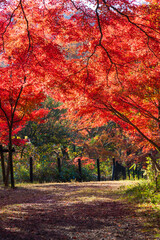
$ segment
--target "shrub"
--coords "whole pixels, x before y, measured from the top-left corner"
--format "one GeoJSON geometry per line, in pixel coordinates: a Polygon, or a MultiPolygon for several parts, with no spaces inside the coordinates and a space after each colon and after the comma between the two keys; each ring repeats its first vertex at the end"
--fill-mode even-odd
{"type": "MultiPolygon", "coordinates": [[[[33,167],[33,181],[42,183],[43,182],[63,182],[78,181],[82,180],[83,181],[92,181],[97,180],[97,172],[95,175],[95,171],[94,171],[86,166],[82,166],[82,179],[80,179],[79,171],[78,170],[78,166],[75,165],[70,162],[65,162],[61,167],[61,172],[59,173],[57,165],[50,162],[44,161],[42,162],[35,162],[34,166],[33,167]]],[[[29,182],[30,180],[29,164],[27,165],[23,165],[19,163],[17,163],[15,169],[15,180],[18,182],[29,182]]]]}
{"type": "Polygon", "coordinates": [[[30,178],[29,173],[29,169],[28,169],[24,166],[23,165],[19,166],[16,170],[14,176],[15,174],[15,178],[16,182],[29,182],[30,178]]]}
{"type": "Polygon", "coordinates": [[[156,192],[156,187],[154,182],[148,181],[143,181],[138,184],[139,185],[134,186],[130,186],[125,192],[127,193],[128,198],[130,201],[134,201],[140,203],[147,203],[160,204],[160,192],[156,192]]]}
{"type": "Polygon", "coordinates": [[[36,164],[36,165],[34,169],[33,176],[34,181],[37,181],[41,183],[44,182],[53,182],[55,179],[55,175],[57,175],[57,174],[56,170],[52,167],[50,163],[40,163],[36,164]]]}

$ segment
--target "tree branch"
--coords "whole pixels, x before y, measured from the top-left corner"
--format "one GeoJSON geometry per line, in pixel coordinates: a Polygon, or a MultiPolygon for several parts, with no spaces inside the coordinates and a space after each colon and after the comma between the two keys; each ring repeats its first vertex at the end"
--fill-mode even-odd
{"type": "Polygon", "coordinates": [[[20,1],[19,3],[12,13],[9,19],[9,20],[8,24],[7,24],[5,29],[3,33],[2,34],[3,50],[5,49],[4,39],[4,36],[7,30],[7,29],[11,23],[13,16],[14,18],[14,14],[16,11],[16,9],[17,11],[20,5],[20,1]]]}
{"type": "Polygon", "coordinates": [[[112,9],[122,16],[124,16],[128,21],[130,23],[133,25],[146,35],[147,39],[147,45],[149,49],[154,55],[155,57],[159,59],[159,58],[151,48],[149,45],[149,40],[152,39],[153,39],[153,37],[149,35],[146,31],[137,24],[131,20],[129,16],[126,14],[118,10],[118,9],[111,5],[108,5],[105,0],[103,0],[103,1],[105,5],[108,9],[109,11],[111,7],[111,9],[112,9]]]}
{"type": "Polygon", "coordinates": [[[29,23],[25,13],[24,8],[22,2],[22,0],[20,0],[20,3],[19,3],[21,7],[23,14],[24,17],[27,25],[28,41],[29,41],[28,52],[30,51],[31,45],[31,37],[29,29],[29,23]]]}

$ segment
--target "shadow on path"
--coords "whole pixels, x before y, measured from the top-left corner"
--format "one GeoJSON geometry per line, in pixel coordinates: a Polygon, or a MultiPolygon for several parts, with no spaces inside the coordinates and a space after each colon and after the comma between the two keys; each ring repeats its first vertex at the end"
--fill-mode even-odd
{"type": "Polygon", "coordinates": [[[107,184],[93,184],[88,183],[84,184],[54,184],[34,185],[29,188],[20,188],[16,190],[11,190],[5,199],[5,193],[3,196],[3,202],[0,198],[0,203],[3,207],[0,212],[0,227],[0,240],[6,240],[10,239],[19,240],[23,239],[30,240],[40,240],[44,239],[49,240],[67,240],[71,239],[86,240],[90,239],[93,240],[121,239],[126,240],[132,239],[133,240],[150,240],[155,239],[142,225],[139,218],[134,210],[129,209],[128,205],[116,199],[113,193],[107,189],[107,184]],[[2,203],[6,200],[4,206],[2,203]]]}

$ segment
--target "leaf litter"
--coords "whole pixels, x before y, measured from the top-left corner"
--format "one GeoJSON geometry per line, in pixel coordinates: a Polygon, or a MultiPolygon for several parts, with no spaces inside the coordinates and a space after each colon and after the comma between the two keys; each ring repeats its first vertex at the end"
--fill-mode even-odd
{"type": "Polygon", "coordinates": [[[120,239],[127,240],[145,240],[160,239],[157,228],[149,227],[147,217],[132,204],[125,201],[120,198],[121,187],[130,183],[126,181],[117,181],[111,182],[106,182],[59,183],[41,184],[28,184],[20,185],[15,189],[8,189],[0,188],[0,240],[20,240],[24,239],[29,240],[69,240],[73,239],[84,240],[116,240],[120,239]]]}

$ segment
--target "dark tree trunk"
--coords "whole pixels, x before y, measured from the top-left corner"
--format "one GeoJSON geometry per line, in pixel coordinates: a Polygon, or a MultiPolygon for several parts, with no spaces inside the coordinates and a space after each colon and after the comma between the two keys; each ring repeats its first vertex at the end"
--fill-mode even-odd
{"type": "Polygon", "coordinates": [[[59,173],[61,173],[61,164],[59,156],[57,159],[58,169],[59,173]]]}
{"type": "Polygon", "coordinates": [[[112,169],[112,180],[115,180],[115,158],[111,159],[113,160],[112,169]]]}
{"type": "Polygon", "coordinates": [[[98,175],[97,180],[100,181],[100,162],[98,158],[97,161],[97,171],[98,175]]]}
{"type": "Polygon", "coordinates": [[[1,159],[1,164],[2,170],[3,182],[5,185],[5,178],[6,180],[5,171],[5,167],[4,158],[3,149],[2,145],[0,145],[0,149],[1,159]]]}
{"type": "Polygon", "coordinates": [[[11,188],[14,188],[15,187],[14,180],[13,165],[13,158],[12,143],[12,127],[10,127],[9,132],[9,146],[8,144],[9,152],[9,159],[8,157],[9,161],[10,169],[11,185],[11,188]]]}
{"type": "Polygon", "coordinates": [[[79,173],[79,179],[81,183],[82,180],[82,174],[81,163],[81,159],[79,157],[78,161],[78,165],[79,173]]]}
{"type": "Polygon", "coordinates": [[[137,173],[138,181],[140,178],[140,168],[138,168],[137,173]]]}
{"type": "Polygon", "coordinates": [[[135,170],[133,168],[133,178],[135,181],[135,170]]]}
{"type": "Polygon", "coordinates": [[[9,182],[9,178],[10,166],[9,160],[8,158],[7,167],[5,179],[5,187],[8,187],[9,182]]]}
{"type": "Polygon", "coordinates": [[[30,159],[30,182],[33,183],[33,160],[31,156],[30,159]]]}
{"type": "Polygon", "coordinates": [[[127,170],[129,179],[130,181],[130,170],[128,166],[127,170]]]}

